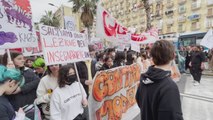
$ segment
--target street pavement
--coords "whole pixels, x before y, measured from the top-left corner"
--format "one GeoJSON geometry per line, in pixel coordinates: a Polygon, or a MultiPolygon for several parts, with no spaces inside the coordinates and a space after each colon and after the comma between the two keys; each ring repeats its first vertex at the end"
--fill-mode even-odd
{"type": "MultiPolygon", "coordinates": [[[[182,76],[179,82],[177,82],[178,87],[180,92],[181,98],[182,109],[184,120],[213,120],[213,76],[205,75],[202,76],[201,83],[199,86],[194,86],[193,84],[193,80],[190,74],[182,74],[182,76]]],[[[133,119],[131,120],[140,120],[140,114],[133,119]]]]}
{"type": "Polygon", "coordinates": [[[182,105],[183,117],[184,115],[184,120],[213,120],[213,76],[209,76],[203,75],[199,86],[194,86],[193,84],[193,80],[191,76],[192,75],[186,74],[188,75],[184,74],[179,82],[177,83],[180,91],[182,105]]]}

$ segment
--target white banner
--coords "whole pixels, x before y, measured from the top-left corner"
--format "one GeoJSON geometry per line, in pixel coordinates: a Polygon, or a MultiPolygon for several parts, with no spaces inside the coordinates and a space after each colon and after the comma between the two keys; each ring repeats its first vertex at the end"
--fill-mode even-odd
{"type": "Polygon", "coordinates": [[[2,0],[0,3],[0,47],[3,48],[11,48],[30,47],[36,47],[37,45],[37,41],[35,33],[33,28],[32,15],[31,8],[29,0],[9,0],[11,1],[2,0]]]}
{"type": "Polygon", "coordinates": [[[200,45],[202,45],[210,49],[213,48],[213,31],[211,28],[206,34],[200,43],[200,45]]]}
{"type": "Polygon", "coordinates": [[[90,59],[91,59],[90,56],[88,48],[88,45],[86,41],[86,35],[81,33],[76,32],[57,28],[43,25],[39,25],[40,32],[43,51],[45,62],[47,65],[58,64],[71,63],[80,61],[84,61],[90,59]]]}
{"type": "Polygon", "coordinates": [[[93,80],[94,82],[92,86],[91,93],[88,100],[89,106],[89,112],[90,120],[131,120],[135,117],[140,113],[140,109],[137,107],[136,103],[135,96],[138,86],[140,79],[140,66],[137,64],[132,64],[134,65],[119,67],[103,71],[97,73],[93,80]]]}
{"type": "Polygon", "coordinates": [[[131,50],[136,51],[134,52],[139,52],[140,54],[140,44],[136,44],[133,42],[131,42],[131,50]]]}
{"type": "Polygon", "coordinates": [[[66,29],[71,31],[75,31],[76,30],[76,26],[75,17],[65,16],[64,15],[65,27],[66,29]]]}
{"type": "Polygon", "coordinates": [[[131,34],[129,30],[128,32],[128,29],[117,22],[104,8],[99,5],[97,7],[97,14],[96,27],[96,31],[97,37],[101,38],[105,38],[105,39],[110,41],[112,42],[129,43],[130,43],[130,40],[136,43],[137,44],[141,44],[154,43],[157,39],[158,41],[158,33],[157,29],[154,29],[154,28],[150,30],[146,33],[138,34],[131,34]]]}
{"type": "Polygon", "coordinates": [[[119,24],[105,9],[99,5],[97,7],[97,18],[96,22],[97,20],[96,27],[96,33],[97,37],[101,38],[105,38],[105,39],[110,41],[111,42],[116,42],[129,43],[130,37],[131,36],[128,36],[127,32],[127,28],[124,27],[119,24]]]}

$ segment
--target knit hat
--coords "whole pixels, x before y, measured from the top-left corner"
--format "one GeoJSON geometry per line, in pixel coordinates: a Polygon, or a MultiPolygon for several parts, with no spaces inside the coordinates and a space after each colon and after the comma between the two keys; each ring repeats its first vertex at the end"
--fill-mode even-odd
{"type": "Polygon", "coordinates": [[[13,68],[15,69],[11,68],[7,68],[4,66],[0,65],[0,83],[1,83],[9,79],[15,80],[16,81],[20,83],[20,87],[21,86],[23,85],[25,81],[22,75],[21,74],[20,70],[13,68]]]}
{"type": "Polygon", "coordinates": [[[45,66],[45,62],[43,58],[38,58],[32,63],[34,64],[32,64],[34,68],[42,67],[43,69],[45,66]]]}

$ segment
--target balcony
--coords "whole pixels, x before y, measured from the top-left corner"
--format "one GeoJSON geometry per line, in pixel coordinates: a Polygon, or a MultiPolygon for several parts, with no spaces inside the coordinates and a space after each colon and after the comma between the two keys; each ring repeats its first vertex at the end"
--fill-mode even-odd
{"type": "Polygon", "coordinates": [[[170,2],[168,3],[167,3],[166,7],[169,8],[173,7],[174,6],[174,2],[170,2]]]}
{"type": "Polygon", "coordinates": [[[167,20],[167,23],[166,21],[167,26],[172,26],[174,24],[174,20],[167,20]]]}
{"type": "Polygon", "coordinates": [[[201,3],[197,2],[193,2],[191,5],[191,9],[193,10],[197,10],[200,9],[201,5],[201,3]]]}
{"type": "Polygon", "coordinates": [[[201,15],[199,14],[193,14],[195,15],[188,16],[188,19],[192,21],[200,19],[201,15]]]}
{"type": "Polygon", "coordinates": [[[179,2],[179,5],[181,5],[185,4],[187,0],[179,0],[178,4],[179,2]]]}
{"type": "Polygon", "coordinates": [[[181,23],[185,22],[186,21],[186,17],[185,16],[181,16],[178,18],[178,22],[181,23]]]}
{"type": "Polygon", "coordinates": [[[193,23],[192,22],[191,29],[193,31],[195,31],[200,29],[200,24],[197,22],[193,23]]]}

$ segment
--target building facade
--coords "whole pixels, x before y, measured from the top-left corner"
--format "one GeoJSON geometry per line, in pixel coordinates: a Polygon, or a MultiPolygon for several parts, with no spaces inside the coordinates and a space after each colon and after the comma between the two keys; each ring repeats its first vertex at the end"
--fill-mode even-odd
{"type": "MultiPolygon", "coordinates": [[[[150,0],[151,14],[152,25],[158,28],[159,32],[159,39],[166,39],[177,40],[180,38],[185,41],[187,46],[187,41],[184,37],[185,35],[187,39],[191,36],[189,35],[193,36],[196,34],[200,34],[200,37],[195,37],[197,40],[188,39],[188,43],[192,42],[199,43],[203,36],[213,25],[213,0],[150,0]]],[[[146,28],[146,14],[144,9],[142,0],[115,0],[111,1],[107,0],[103,0],[103,4],[104,8],[108,10],[111,15],[115,17],[118,21],[126,27],[136,28],[136,33],[144,32],[146,28]]]]}

